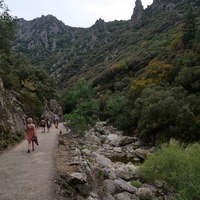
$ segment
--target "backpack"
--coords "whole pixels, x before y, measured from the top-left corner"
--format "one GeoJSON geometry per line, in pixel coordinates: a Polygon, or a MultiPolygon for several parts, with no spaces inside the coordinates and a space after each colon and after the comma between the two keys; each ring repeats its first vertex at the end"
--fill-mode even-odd
{"type": "Polygon", "coordinates": [[[41,126],[45,125],[45,121],[43,120],[41,120],[40,125],[43,125],[41,126]]]}

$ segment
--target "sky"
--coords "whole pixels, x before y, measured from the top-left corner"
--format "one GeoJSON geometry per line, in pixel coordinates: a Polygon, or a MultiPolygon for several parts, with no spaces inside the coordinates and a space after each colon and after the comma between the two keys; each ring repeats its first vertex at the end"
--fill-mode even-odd
{"type": "MultiPolygon", "coordinates": [[[[129,20],[133,14],[133,10],[135,6],[135,0],[4,0],[4,2],[10,10],[9,14],[18,18],[23,18],[26,20],[31,20],[41,16],[50,14],[56,17],[57,19],[62,21],[66,25],[73,27],[80,27],[87,28],[92,26],[97,20],[101,18],[106,22],[117,20],[129,20]]],[[[153,3],[153,0],[141,0],[144,7],[145,8],[153,3]]]]}

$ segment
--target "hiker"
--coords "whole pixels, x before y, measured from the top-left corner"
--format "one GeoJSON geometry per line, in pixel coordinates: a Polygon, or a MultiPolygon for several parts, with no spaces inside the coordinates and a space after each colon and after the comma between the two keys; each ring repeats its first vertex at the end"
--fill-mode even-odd
{"type": "Polygon", "coordinates": [[[40,125],[42,133],[45,132],[45,120],[43,116],[42,116],[40,121],[40,125]]]}
{"type": "Polygon", "coordinates": [[[57,114],[56,116],[55,114],[54,119],[55,128],[58,128],[59,122],[59,118],[57,114]]]}
{"type": "Polygon", "coordinates": [[[28,118],[27,121],[26,130],[28,145],[28,152],[26,153],[30,153],[31,144],[32,142],[32,151],[34,151],[34,144],[33,137],[37,135],[36,134],[35,124],[33,124],[33,122],[32,118],[28,118]]]}
{"type": "Polygon", "coordinates": [[[45,121],[46,121],[47,128],[47,132],[51,131],[50,130],[51,124],[50,118],[47,116],[45,121]]]}

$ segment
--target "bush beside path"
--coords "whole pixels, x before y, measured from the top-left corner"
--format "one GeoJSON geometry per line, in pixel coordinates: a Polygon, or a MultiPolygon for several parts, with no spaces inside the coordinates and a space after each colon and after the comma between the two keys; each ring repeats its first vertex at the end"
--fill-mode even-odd
{"type": "Polygon", "coordinates": [[[27,153],[27,141],[25,140],[11,150],[1,155],[0,156],[0,199],[5,200],[20,200],[24,199],[35,200],[51,200],[56,199],[56,185],[54,182],[56,175],[56,169],[54,155],[54,151],[58,143],[58,137],[60,130],[64,130],[65,128],[61,122],[57,130],[53,125],[50,130],[50,132],[41,133],[41,129],[37,127],[37,133],[39,144],[39,146],[35,145],[35,151],[31,151],[30,153],[27,153]]]}

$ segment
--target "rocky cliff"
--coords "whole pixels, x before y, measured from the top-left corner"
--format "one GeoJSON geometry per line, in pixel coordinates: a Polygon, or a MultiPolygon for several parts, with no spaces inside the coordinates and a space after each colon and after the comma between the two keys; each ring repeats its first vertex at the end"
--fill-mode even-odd
{"type": "MultiPolygon", "coordinates": [[[[128,21],[123,20],[119,21],[105,22],[102,18],[98,19],[94,25],[89,28],[81,28],[69,27],[55,17],[51,15],[44,16],[28,21],[21,19],[19,21],[19,27],[16,38],[13,44],[13,48],[16,52],[20,52],[26,55],[30,58],[31,64],[44,67],[48,71],[50,75],[54,77],[60,88],[70,88],[79,77],[83,77],[88,80],[93,81],[94,87],[100,83],[106,84],[104,82],[105,76],[108,72],[108,68],[117,63],[123,63],[129,56],[133,59],[134,67],[128,67],[129,72],[125,71],[125,75],[134,73],[135,68],[143,68],[156,54],[149,50],[147,57],[145,54],[146,50],[141,48],[136,46],[142,41],[147,41],[156,35],[161,35],[181,22],[183,14],[187,9],[189,4],[194,7],[198,6],[198,1],[193,0],[188,3],[183,0],[179,1],[170,0],[166,1],[162,0],[154,0],[152,4],[144,10],[141,0],[136,0],[132,15],[128,21]],[[149,57],[143,62],[137,61],[140,56],[143,58],[149,57]],[[138,52],[137,48],[141,49],[141,52],[138,52]]],[[[113,81],[113,78],[107,78],[113,81]]]]}
{"type": "Polygon", "coordinates": [[[144,10],[141,0],[136,0],[135,5],[135,9],[134,7],[133,13],[131,17],[131,24],[133,24],[133,25],[137,23],[142,17],[144,12],[144,10]]]}
{"type": "MultiPolygon", "coordinates": [[[[25,138],[25,134],[26,120],[28,117],[32,117],[34,120],[34,122],[37,126],[39,123],[39,119],[33,116],[29,116],[26,114],[26,110],[25,106],[21,100],[20,99],[20,94],[12,90],[6,90],[4,87],[2,79],[0,79],[0,114],[1,112],[0,119],[0,152],[13,145],[25,138]]],[[[44,115],[49,115],[47,116],[53,117],[55,113],[56,114],[60,116],[62,120],[62,109],[56,100],[51,99],[50,101],[46,101],[45,104],[44,115]]]]}
{"type": "Polygon", "coordinates": [[[13,91],[9,91],[5,89],[2,81],[0,78],[0,114],[1,112],[0,119],[0,137],[1,141],[0,146],[0,150],[1,150],[9,146],[9,145],[19,141],[24,138],[24,133],[26,121],[26,117],[27,117],[23,109],[23,105],[19,100],[19,94],[13,91]]]}

